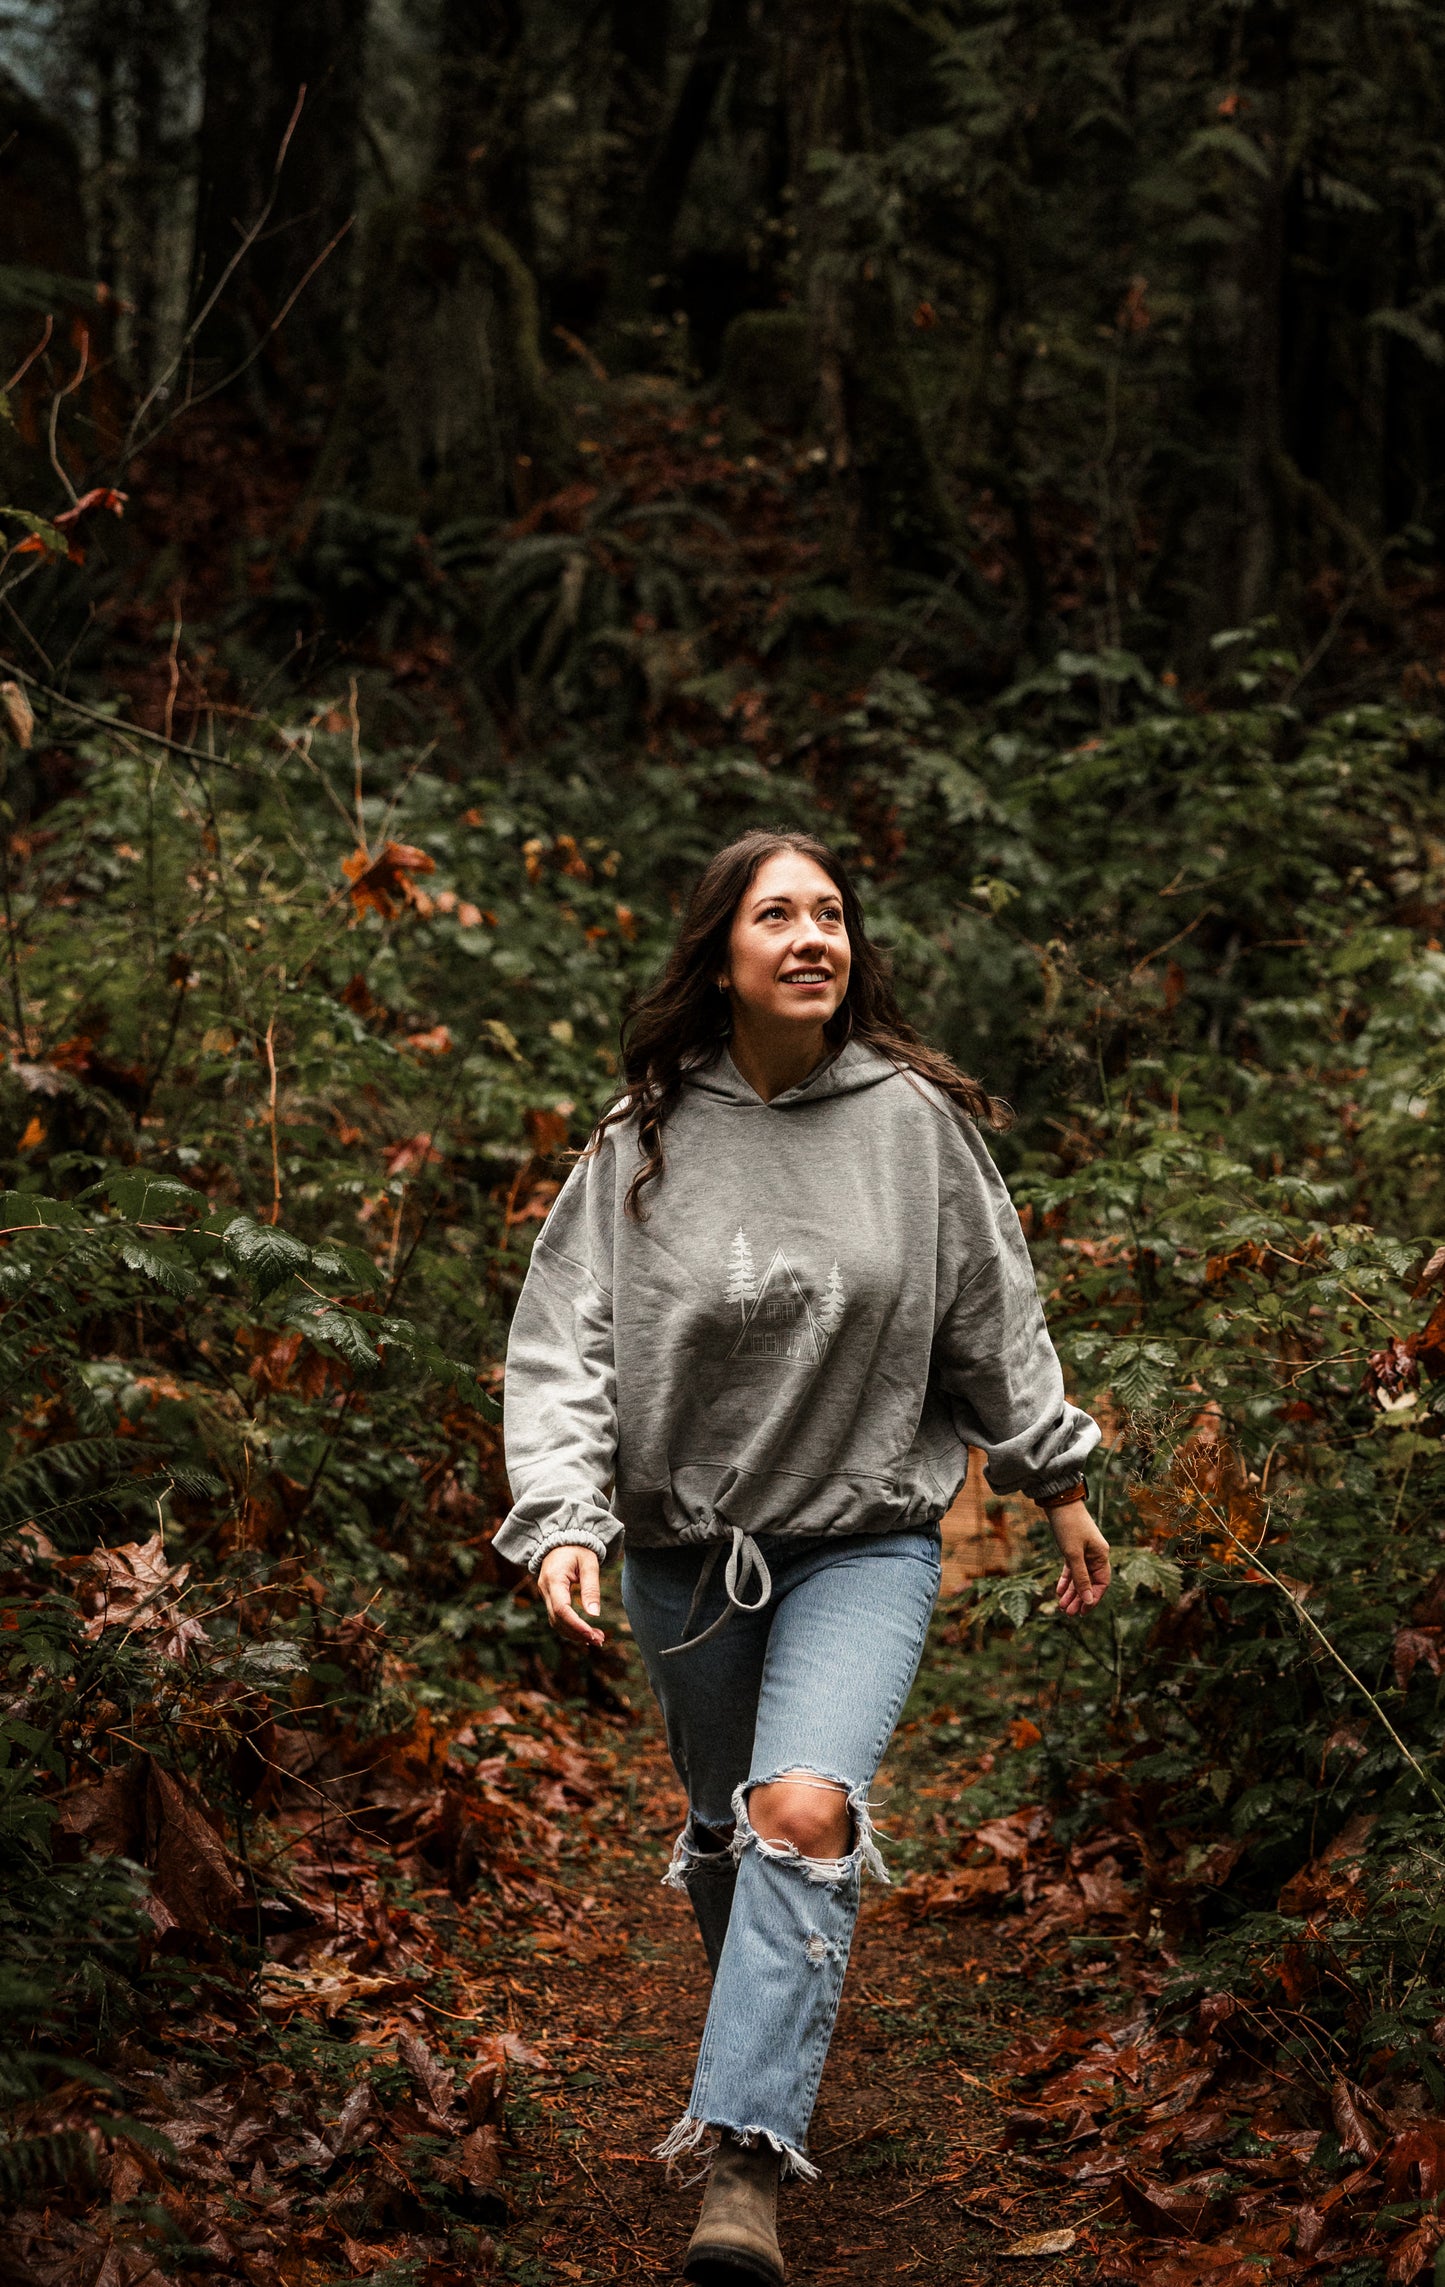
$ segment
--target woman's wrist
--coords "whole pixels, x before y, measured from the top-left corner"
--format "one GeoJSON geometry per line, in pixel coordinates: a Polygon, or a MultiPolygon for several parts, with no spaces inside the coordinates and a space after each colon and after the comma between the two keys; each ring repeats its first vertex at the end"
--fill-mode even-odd
{"type": "Polygon", "coordinates": [[[1038,1504],[1051,1518],[1056,1511],[1078,1504],[1086,1504],[1088,1496],[1087,1486],[1082,1480],[1074,1485],[1038,1498],[1038,1504]]]}
{"type": "Polygon", "coordinates": [[[527,1568],[534,1579],[538,1577],[542,1563],[557,1550],[585,1550],[595,1555],[603,1563],[608,1555],[607,1543],[598,1535],[594,1534],[584,1527],[574,1526],[546,1535],[527,1560],[527,1568]]]}

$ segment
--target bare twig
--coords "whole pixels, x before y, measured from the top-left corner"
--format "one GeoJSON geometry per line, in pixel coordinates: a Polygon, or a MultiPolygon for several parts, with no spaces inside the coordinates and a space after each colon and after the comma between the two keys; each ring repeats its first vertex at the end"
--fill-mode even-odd
{"type": "Polygon", "coordinates": [[[281,1212],[281,1186],[277,1121],[277,1071],[274,1052],[274,1030],[275,1020],[274,1015],[267,1026],[264,1043],[269,1074],[269,1123],[270,1127],[273,1181],[273,1199],[270,1220],[273,1227],[279,1224],[281,1212]]]}
{"type": "Polygon", "coordinates": [[[173,735],[175,705],[179,687],[179,666],[178,655],[182,626],[180,591],[178,587],[173,598],[173,627],[168,653],[168,668],[169,682],[164,714],[164,736],[169,741],[173,735]]]}
{"type": "Polygon", "coordinates": [[[1212,905],[1206,905],[1194,919],[1172,937],[1139,960],[1130,972],[1131,981],[1137,978],[1151,963],[1190,935],[1205,919],[1220,910],[1212,905]]]}
{"type": "Polygon", "coordinates": [[[66,709],[81,719],[122,738],[137,739],[166,749],[192,761],[235,769],[240,767],[225,757],[180,742],[137,725],[119,721],[114,717],[76,701],[57,689],[7,661],[0,661],[4,671],[54,703],[66,709]]]}
{"type": "Polygon", "coordinates": [[[11,887],[11,844],[10,821],[8,816],[0,822],[0,884],[3,888],[4,920],[7,944],[7,958],[16,1033],[23,1057],[29,1058],[30,1050],[24,1018],[16,930],[12,910],[11,887]]]}
{"type": "MultiPolygon", "coordinates": [[[[308,92],[303,82],[278,148],[269,192],[258,215],[243,233],[233,254],[221,271],[213,288],[185,329],[173,358],[162,370],[134,412],[118,461],[123,468],[138,449],[141,424],[153,405],[164,396],[193,349],[198,336],[240,266],[264,232],[275,205],[290,144],[300,120],[308,92]]],[[[230,384],[251,361],[249,357],[237,371],[197,398],[187,390],[183,410],[230,384]]],[[[300,292],[337,242],[333,240],[307,271],[296,293],[300,292]]],[[[279,323],[294,305],[295,293],[288,300],[275,323],[279,323]]],[[[274,323],[257,347],[256,354],[274,329],[274,323]]],[[[143,441],[151,443],[164,422],[143,441]]]]}
{"type": "Polygon", "coordinates": [[[54,329],[54,320],[52,315],[47,314],[43,331],[40,341],[0,389],[0,396],[6,396],[16,387],[47,347],[54,329]]]}
{"type": "Polygon", "coordinates": [[[258,216],[243,234],[229,262],[223,268],[213,288],[185,330],[172,360],[162,371],[136,409],[121,452],[122,465],[130,459],[141,422],[151,407],[167,390],[236,271],[263,233],[278,196],[282,169],[306,99],[306,85],[300,85],[296,102],[282,137],[272,175],[271,188],[258,216]]]}
{"type": "Polygon", "coordinates": [[[369,860],[370,855],[365,828],[363,799],[361,732],[359,712],[357,678],[352,674],[348,686],[348,711],[350,727],[353,768],[355,819],[357,846],[369,860]]]}
{"type": "Polygon", "coordinates": [[[268,343],[282,326],[307,286],[352,229],[355,217],[351,215],[309,265],[295,287],[244,358],[236,366],[199,392],[189,392],[180,406],[173,408],[143,439],[128,439],[123,462],[155,441],[178,412],[193,410],[234,385],[257,361],[268,343]]]}
{"type": "Polygon", "coordinates": [[[80,358],[75,375],[69,383],[55,393],[52,399],[48,428],[48,447],[51,464],[73,507],[78,504],[78,495],[59,457],[58,450],[58,424],[60,408],[63,401],[79,389],[88,368],[90,344],[89,330],[80,326],[80,358]]]}

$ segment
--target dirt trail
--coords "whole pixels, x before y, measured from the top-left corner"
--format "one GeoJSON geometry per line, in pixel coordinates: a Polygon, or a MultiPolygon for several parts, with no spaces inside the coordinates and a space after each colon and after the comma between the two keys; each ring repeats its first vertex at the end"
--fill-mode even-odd
{"type": "MultiPolygon", "coordinates": [[[[513,2118],[518,2219],[497,2248],[503,2274],[529,2287],[542,2283],[675,2277],[701,2195],[669,2184],[649,2150],[684,2109],[706,2004],[707,1970],[685,1900],[659,1885],[684,1806],[654,1725],[645,1715],[624,1741],[618,1772],[619,1804],[598,1821],[563,1872],[579,1912],[564,1934],[519,1941],[505,1968],[517,2028],[543,2035],[552,2071],[537,2078],[513,2118]]],[[[781,2232],[795,2287],[886,2279],[953,2282],[1046,2277],[1052,2287],[1093,2277],[1094,2262],[1075,2253],[1035,2260],[1001,2259],[1015,2238],[1086,2219],[1061,2212],[1058,2190],[1036,2190],[1028,2159],[999,2150],[1001,2103],[986,2089],[990,2058],[1046,2006],[1003,1915],[911,1921],[902,1895],[872,1889],[866,1898],[840,2019],[810,2142],[825,2182],[785,2192],[781,2232]]],[[[882,1825],[897,1839],[931,1832],[932,1815],[906,1784],[909,1743],[904,1731],[879,1781],[882,1795],[900,1778],[882,1825]]],[[[1066,2003],[1055,1987],[1046,2003],[1053,2018],[1066,2003]]]]}

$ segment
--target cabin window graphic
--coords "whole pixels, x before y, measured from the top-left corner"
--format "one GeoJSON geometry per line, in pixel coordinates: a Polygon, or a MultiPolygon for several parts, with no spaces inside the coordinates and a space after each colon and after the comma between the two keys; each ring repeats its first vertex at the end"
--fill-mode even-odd
{"type": "Polygon", "coordinates": [[[742,1323],[729,1353],[730,1359],[774,1359],[821,1363],[830,1336],[843,1314],[843,1291],[836,1261],[821,1303],[814,1304],[782,1250],[775,1251],[760,1282],[756,1279],[749,1242],[740,1228],[729,1258],[727,1301],[737,1306],[742,1323]]]}

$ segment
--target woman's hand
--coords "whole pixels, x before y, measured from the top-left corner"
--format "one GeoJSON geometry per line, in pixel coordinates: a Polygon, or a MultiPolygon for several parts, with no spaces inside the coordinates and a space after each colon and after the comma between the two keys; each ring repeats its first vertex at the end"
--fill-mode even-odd
{"type": "Polygon", "coordinates": [[[586,1613],[596,1616],[600,1610],[600,1570],[598,1557],[592,1549],[579,1546],[557,1546],[544,1557],[536,1575],[551,1626],[562,1638],[579,1641],[594,1649],[605,1642],[604,1632],[590,1625],[573,1607],[572,1595],[578,1593],[586,1613]]]}
{"type": "Polygon", "coordinates": [[[1079,1500],[1048,1511],[1051,1527],[1064,1564],[1056,1591],[1060,1610],[1073,1617],[1096,1606],[1103,1598],[1111,1578],[1108,1544],[1092,1519],[1085,1501],[1079,1500]]]}

